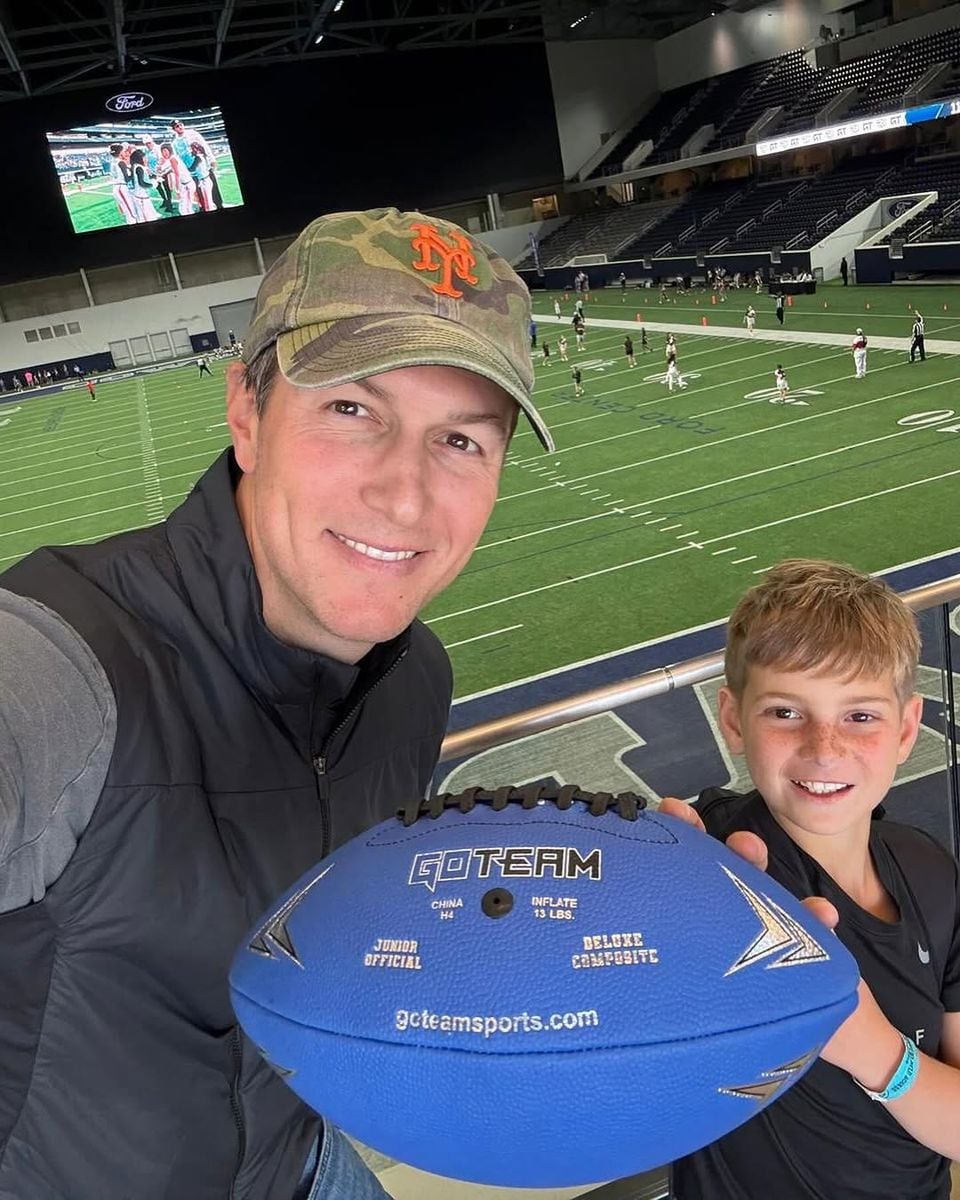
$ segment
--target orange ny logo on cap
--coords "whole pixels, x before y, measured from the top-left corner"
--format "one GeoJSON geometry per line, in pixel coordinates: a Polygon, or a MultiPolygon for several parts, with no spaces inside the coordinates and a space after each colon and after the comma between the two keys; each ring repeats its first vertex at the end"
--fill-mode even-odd
{"type": "Polygon", "coordinates": [[[432,285],[432,291],[458,300],[464,293],[453,286],[453,275],[468,284],[478,284],[478,278],[470,272],[476,264],[476,259],[469,241],[462,233],[451,234],[452,246],[442,238],[435,226],[424,224],[415,224],[411,227],[418,233],[411,241],[412,248],[420,254],[420,259],[412,264],[416,271],[442,271],[440,282],[432,285]]]}

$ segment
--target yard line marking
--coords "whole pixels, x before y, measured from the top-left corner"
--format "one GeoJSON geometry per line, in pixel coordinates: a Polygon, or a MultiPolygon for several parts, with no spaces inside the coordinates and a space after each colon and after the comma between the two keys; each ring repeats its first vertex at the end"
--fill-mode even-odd
{"type": "MultiPolygon", "coordinates": [[[[647,509],[638,513],[631,514],[630,519],[636,519],[641,517],[648,516],[652,510],[647,509]]],[[[625,509],[621,509],[617,512],[625,512],[625,509]]]]}
{"type": "Polygon", "coordinates": [[[601,512],[567,521],[541,529],[533,530],[524,534],[516,535],[496,541],[483,543],[476,547],[474,553],[487,549],[562,529],[579,524],[609,517],[617,514],[609,512],[601,512]]]}
{"type": "Polygon", "coordinates": [[[672,525],[663,527],[661,532],[665,532],[674,530],[681,527],[683,523],[677,523],[672,525]]]}
{"type": "Polygon", "coordinates": [[[656,524],[665,520],[669,518],[662,516],[650,520],[645,522],[645,524],[650,525],[656,524]]]}
{"type": "MultiPolygon", "coordinates": [[[[48,529],[58,525],[89,519],[115,512],[126,511],[133,508],[143,510],[143,500],[141,498],[134,502],[85,514],[81,513],[29,527],[13,530],[0,530],[0,538],[12,537],[24,533],[48,529]]],[[[74,543],[59,543],[63,544],[76,544],[74,543]]]]}
{"type": "Polygon", "coordinates": [[[711,552],[711,554],[715,556],[729,553],[734,551],[738,548],[735,546],[728,547],[711,552]]]}
{"type": "Polygon", "coordinates": [[[149,520],[154,523],[162,520],[165,514],[153,437],[150,414],[143,380],[139,377],[136,390],[142,452],[143,474],[147,499],[146,507],[149,520]]]}
{"type": "Polygon", "coordinates": [[[772,569],[771,565],[758,569],[752,571],[753,574],[762,574],[772,569]]]}
{"type": "MultiPolygon", "coordinates": [[[[568,453],[653,431],[657,426],[641,426],[637,428],[624,431],[601,438],[556,450],[556,454],[568,453]]],[[[711,410],[688,414],[685,419],[694,420],[709,416],[726,414],[741,408],[765,403],[765,398],[761,396],[711,410]]],[[[716,387],[728,387],[735,383],[744,384],[751,379],[764,377],[765,373],[755,376],[748,376],[741,380],[727,381],[696,389],[697,396],[716,387]]],[[[849,382],[849,372],[842,376],[808,385],[812,388],[820,388],[849,382]]],[[[630,413],[636,412],[651,405],[663,402],[665,398],[661,396],[656,399],[631,406],[630,413]]],[[[874,374],[896,368],[897,363],[889,366],[877,368],[874,374]]],[[[629,390],[626,387],[600,393],[601,397],[610,395],[617,391],[629,390]]],[[[833,359],[839,356],[835,354],[825,357],[833,359]]],[[[805,366],[821,360],[812,360],[805,366]]],[[[535,458],[520,461],[536,461],[535,458]]]]}
{"type": "Polygon", "coordinates": [[[693,530],[677,536],[679,538],[685,537],[691,539],[696,536],[699,532],[699,530],[693,530]]]}
{"type": "Polygon", "coordinates": [[[734,565],[746,562],[753,561],[759,556],[756,555],[752,555],[730,561],[734,565]]]}
{"type": "MultiPolygon", "coordinates": [[[[665,551],[544,585],[432,618],[425,623],[432,624],[544,592],[640,565],[692,549],[693,545],[687,544],[665,551]]],[[[960,468],[943,474],[901,485],[806,512],[792,515],[782,519],[703,541],[700,547],[728,538],[801,519],[903,490],[960,475],[960,468]]]]}
{"type": "Polygon", "coordinates": [[[512,600],[520,599],[574,583],[597,577],[632,566],[639,565],[687,551],[690,546],[680,546],[622,564],[596,570],[585,574],[543,585],[513,595],[500,598],[429,619],[425,623],[431,625],[441,621],[473,613],[480,610],[497,606],[512,600]]]}
{"type": "MultiPolygon", "coordinates": [[[[632,470],[644,465],[661,462],[676,457],[751,437],[773,432],[802,423],[851,412],[859,408],[908,396],[933,388],[943,388],[960,381],[960,376],[874,398],[838,408],[824,410],[709,442],[702,442],[696,445],[646,459],[620,465],[580,477],[581,480],[588,480],[625,470],[632,470]]],[[[527,491],[500,497],[497,503],[537,493],[546,489],[531,489],[527,491]]]]}
{"type": "Polygon", "coordinates": [[[448,650],[503,633],[512,631],[523,628],[523,622],[496,630],[451,643],[444,643],[445,649],[448,650]]]}
{"type": "Polygon", "coordinates": [[[623,499],[622,499],[608,501],[603,507],[614,507],[623,503],[623,499]]]}
{"type": "Polygon", "coordinates": [[[959,469],[895,486],[862,496],[856,497],[812,510],[782,518],[713,538],[705,539],[704,545],[724,540],[732,536],[739,536],[787,523],[800,519],[845,507],[882,496],[906,490],[928,483],[960,475],[959,469]]]}

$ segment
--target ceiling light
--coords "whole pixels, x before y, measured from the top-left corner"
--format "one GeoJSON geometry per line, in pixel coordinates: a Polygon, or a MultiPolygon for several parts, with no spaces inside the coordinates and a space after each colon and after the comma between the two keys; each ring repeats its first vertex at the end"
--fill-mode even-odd
{"type": "Polygon", "coordinates": [[[344,0],[336,0],[333,10],[333,12],[339,12],[343,6],[344,0]]]}
{"type": "Polygon", "coordinates": [[[324,34],[320,33],[315,39],[314,45],[318,45],[322,42],[324,38],[324,34]]]}

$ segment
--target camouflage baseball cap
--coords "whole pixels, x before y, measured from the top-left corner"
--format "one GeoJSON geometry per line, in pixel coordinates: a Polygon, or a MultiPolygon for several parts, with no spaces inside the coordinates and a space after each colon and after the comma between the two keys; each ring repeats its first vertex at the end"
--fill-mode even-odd
{"type": "Polygon", "coordinates": [[[243,345],[243,358],[248,363],[275,341],[281,374],[290,382],[303,387],[329,387],[405,366],[444,365],[458,366],[494,381],[519,403],[546,450],[554,449],[551,435],[531,399],[534,376],[529,347],[530,300],[526,286],[502,257],[452,223],[418,213],[384,209],[326,215],[311,222],[270,268],[262,280],[243,345]]]}

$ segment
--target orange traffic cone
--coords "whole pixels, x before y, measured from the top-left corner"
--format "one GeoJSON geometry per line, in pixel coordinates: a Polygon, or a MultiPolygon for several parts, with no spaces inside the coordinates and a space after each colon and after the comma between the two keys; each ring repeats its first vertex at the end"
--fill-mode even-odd
{"type": "Polygon", "coordinates": [[[794,302],[792,295],[787,295],[786,300],[787,306],[792,307],[794,302]]]}
{"type": "Polygon", "coordinates": [[[636,318],[635,318],[637,322],[642,322],[643,318],[642,313],[638,312],[636,314],[636,318]]]}
{"type": "Polygon", "coordinates": [[[705,315],[701,317],[701,325],[703,326],[707,326],[708,324],[708,319],[705,315]]]}

